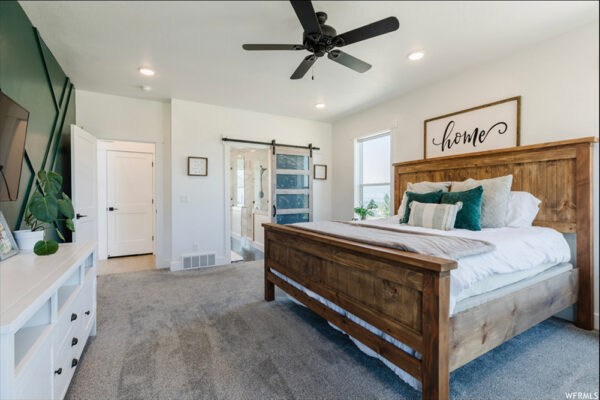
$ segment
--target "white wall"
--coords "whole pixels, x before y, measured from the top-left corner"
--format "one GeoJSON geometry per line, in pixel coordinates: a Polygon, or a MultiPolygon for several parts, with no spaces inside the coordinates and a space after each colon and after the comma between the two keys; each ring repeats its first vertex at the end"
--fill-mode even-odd
{"type": "MultiPolygon", "coordinates": [[[[176,263],[180,255],[195,252],[216,252],[218,262],[226,260],[225,209],[230,203],[225,197],[225,147],[221,139],[225,137],[261,141],[270,141],[274,139],[280,143],[306,145],[310,143],[322,149],[314,153],[314,162],[332,166],[331,124],[234,109],[174,99],[171,100],[172,177],[172,219],[173,223],[172,250],[173,259],[176,263]],[[208,177],[187,176],[186,162],[188,156],[208,157],[208,177]]],[[[332,180],[314,181],[314,220],[331,219],[331,192],[332,180]]]]}
{"type": "MultiPolygon", "coordinates": [[[[598,26],[597,22],[488,64],[477,67],[446,80],[419,89],[336,121],[333,126],[334,159],[333,190],[333,218],[346,220],[352,216],[354,185],[353,143],[355,138],[387,129],[392,130],[392,162],[421,159],[423,154],[423,121],[429,118],[490,102],[518,95],[522,95],[521,122],[521,144],[525,145],[581,137],[598,136],[599,125],[598,108],[599,79],[598,26]]],[[[594,216],[595,236],[598,239],[598,145],[595,145],[595,161],[594,216]]],[[[596,238],[594,260],[595,278],[596,327],[598,327],[598,242],[596,238]]],[[[421,62],[428,62],[427,57],[421,62]]]]}
{"type": "Polygon", "coordinates": [[[171,254],[171,204],[170,181],[171,173],[170,150],[170,134],[171,108],[168,102],[151,101],[77,90],[76,95],[76,124],[100,139],[156,143],[156,200],[157,214],[156,237],[156,253],[157,267],[161,268],[170,266],[171,254]]]}

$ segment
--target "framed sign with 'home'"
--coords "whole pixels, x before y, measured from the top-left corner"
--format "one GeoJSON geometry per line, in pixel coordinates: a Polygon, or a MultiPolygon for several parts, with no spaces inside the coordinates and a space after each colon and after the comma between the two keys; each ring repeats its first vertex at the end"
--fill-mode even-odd
{"type": "Polygon", "coordinates": [[[519,146],[520,142],[520,115],[521,97],[517,96],[472,108],[433,118],[424,121],[424,158],[430,158],[519,146]]]}

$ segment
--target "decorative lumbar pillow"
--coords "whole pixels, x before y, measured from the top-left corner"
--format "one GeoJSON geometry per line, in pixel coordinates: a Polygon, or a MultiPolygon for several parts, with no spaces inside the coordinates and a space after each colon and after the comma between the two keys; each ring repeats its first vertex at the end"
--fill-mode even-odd
{"type": "Polygon", "coordinates": [[[445,230],[450,230],[454,228],[457,214],[463,206],[462,202],[458,202],[455,204],[442,204],[422,203],[415,201],[409,203],[410,215],[408,225],[416,226],[434,229],[445,230]]]}
{"type": "Polygon", "coordinates": [[[399,222],[405,224],[408,222],[411,210],[408,206],[409,202],[415,201],[423,203],[438,203],[441,197],[444,192],[441,190],[427,193],[416,193],[408,191],[404,192],[407,199],[407,204],[402,218],[399,222]]]}
{"type": "Polygon", "coordinates": [[[510,192],[509,202],[506,217],[506,226],[511,227],[528,227],[532,225],[532,223],[537,215],[541,201],[531,194],[532,193],[515,191],[516,192],[510,192]]]}
{"type": "Polygon", "coordinates": [[[506,222],[506,216],[512,183],[513,175],[507,175],[502,177],[480,180],[468,179],[462,182],[452,182],[451,192],[457,192],[469,190],[479,186],[483,186],[483,197],[481,209],[481,228],[493,228],[504,227],[506,222]]]}
{"type": "MultiPolygon", "coordinates": [[[[408,182],[406,191],[410,191],[414,193],[426,193],[441,190],[444,192],[448,192],[450,187],[451,182],[434,182],[422,181],[424,182],[412,183],[408,182]]],[[[407,205],[407,201],[406,192],[405,192],[402,198],[401,203],[398,210],[398,215],[402,221],[407,205]]]]}
{"type": "Polygon", "coordinates": [[[484,191],[483,186],[479,186],[468,191],[458,192],[451,192],[443,193],[440,200],[440,203],[445,204],[455,204],[458,202],[462,202],[462,207],[456,217],[454,228],[477,231],[481,230],[481,226],[480,222],[481,218],[482,202],[484,191]]]}

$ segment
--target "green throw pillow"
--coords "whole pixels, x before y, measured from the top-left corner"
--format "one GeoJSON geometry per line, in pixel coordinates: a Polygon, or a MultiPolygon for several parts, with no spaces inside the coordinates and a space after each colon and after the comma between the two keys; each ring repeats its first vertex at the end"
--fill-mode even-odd
{"type": "Polygon", "coordinates": [[[399,222],[404,224],[408,223],[410,215],[410,209],[409,205],[412,201],[416,201],[422,203],[439,203],[443,192],[442,189],[438,191],[425,193],[418,193],[407,191],[405,192],[406,198],[407,196],[406,206],[402,220],[399,222]]]}
{"type": "Polygon", "coordinates": [[[461,201],[463,204],[462,209],[457,213],[456,220],[454,227],[458,229],[466,229],[476,231],[481,230],[481,207],[483,196],[483,186],[479,186],[470,190],[458,192],[444,192],[441,196],[440,204],[454,204],[461,201]]]}

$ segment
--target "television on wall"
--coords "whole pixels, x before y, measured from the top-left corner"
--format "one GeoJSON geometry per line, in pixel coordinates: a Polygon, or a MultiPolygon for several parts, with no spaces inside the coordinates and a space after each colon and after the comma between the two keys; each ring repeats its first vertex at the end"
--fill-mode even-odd
{"type": "Polygon", "coordinates": [[[29,113],[26,109],[22,107],[0,90],[0,201],[12,201],[17,200],[21,175],[22,165],[29,113]]]}

